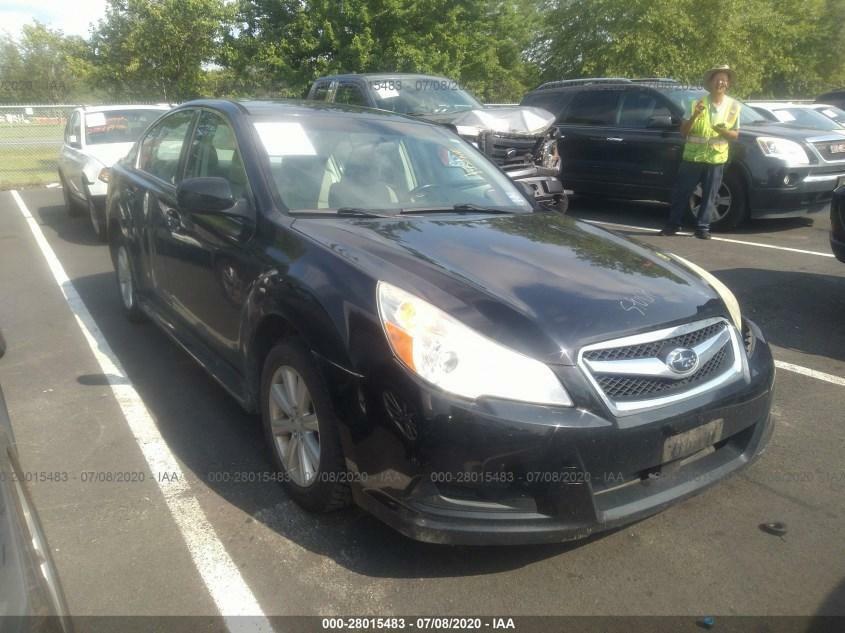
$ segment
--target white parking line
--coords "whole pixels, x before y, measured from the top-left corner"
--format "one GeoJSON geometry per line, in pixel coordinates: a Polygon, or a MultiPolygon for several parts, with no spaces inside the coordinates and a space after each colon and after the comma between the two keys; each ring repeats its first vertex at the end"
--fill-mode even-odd
{"type": "MultiPolygon", "coordinates": [[[[711,240],[759,247],[824,257],[830,258],[834,258],[834,254],[815,251],[759,243],[741,240],[713,236],[711,240]]],[[[628,225],[611,222],[583,219],[582,221],[593,224],[610,226],[655,233],[659,233],[661,229],[628,225]]],[[[679,232],[678,235],[687,236],[691,236],[693,233],[679,232]]]]}
{"type": "Polygon", "coordinates": [[[52,273],[90,348],[108,381],[130,429],[152,473],[175,473],[177,477],[169,477],[167,481],[159,481],[159,476],[154,478],[189,550],[192,560],[225,622],[228,630],[233,633],[261,631],[271,633],[273,629],[197,501],[177,461],[159,432],[151,415],[135,388],[128,380],[119,360],[111,348],[73,285],[37,223],[17,191],[11,191],[13,196],[49,266],[52,273]]]}
{"type": "Polygon", "coordinates": [[[785,370],[837,385],[841,386],[845,386],[845,378],[840,377],[786,362],[775,360],[774,362],[776,367],[785,370]]]}

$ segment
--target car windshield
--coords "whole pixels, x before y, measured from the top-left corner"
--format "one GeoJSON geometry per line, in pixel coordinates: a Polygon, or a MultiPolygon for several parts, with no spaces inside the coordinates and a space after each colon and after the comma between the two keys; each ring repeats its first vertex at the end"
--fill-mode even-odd
{"type": "Polygon", "coordinates": [[[802,127],[823,130],[837,130],[843,128],[835,121],[814,109],[792,107],[794,108],[773,108],[772,112],[779,122],[792,126],[802,127]]]}
{"type": "Polygon", "coordinates": [[[290,210],[334,213],[343,208],[387,213],[428,209],[450,210],[457,205],[469,205],[511,212],[531,212],[532,206],[512,182],[476,149],[447,129],[427,124],[389,120],[378,117],[351,117],[316,116],[308,118],[257,118],[252,122],[266,151],[273,183],[283,204],[290,210]]]}
{"type": "Polygon", "coordinates": [[[376,104],[378,108],[404,114],[433,114],[480,108],[482,105],[454,81],[444,78],[419,76],[421,77],[410,77],[373,79],[369,83],[375,97],[376,104]]]}
{"type": "Polygon", "coordinates": [[[835,106],[823,105],[821,106],[814,106],[816,110],[825,116],[845,126],[845,111],[835,106]]]}
{"type": "MultiPolygon", "coordinates": [[[[688,111],[692,102],[707,95],[707,90],[696,88],[669,88],[660,90],[678,105],[688,111]]],[[[740,127],[749,124],[758,124],[771,122],[767,118],[762,115],[749,106],[740,101],[741,105],[740,118],[740,127]]]]}
{"type": "Polygon", "coordinates": [[[91,145],[117,143],[130,143],[136,141],[148,126],[164,112],[159,109],[129,109],[125,110],[114,110],[95,112],[89,112],[85,114],[85,126],[86,144],[91,145]]]}

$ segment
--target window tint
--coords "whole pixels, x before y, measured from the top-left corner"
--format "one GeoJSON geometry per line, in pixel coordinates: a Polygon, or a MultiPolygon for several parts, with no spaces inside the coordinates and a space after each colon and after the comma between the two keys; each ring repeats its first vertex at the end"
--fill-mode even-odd
{"type": "Polygon", "coordinates": [[[146,172],[172,184],[176,184],[178,177],[178,169],[181,152],[195,111],[190,110],[176,113],[168,116],[151,129],[142,142],[140,150],[139,168],[146,172]]]}
{"type": "Polygon", "coordinates": [[[335,102],[340,103],[361,106],[367,106],[368,104],[362,91],[357,86],[350,84],[341,84],[338,88],[335,95],[335,102]]]}
{"type": "Polygon", "coordinates": [[[243,196],[247,187],[247,179],[240,153],[237,147],[234,131],[222,116],[202,110],[187,159],[185,178],[198,177],[220,177],[229,181],[235,200],[243,196]]]}
{"type": "Polygon", "coordinates": [[[581,92],[575,95],[564,119],[564,123],[583,125],[615,125],[617,121],[617,107],[620,94],[619,90],[598,90],[594,91],[581,92]]]}
{"type": "Polygon", "coordinates": [[[314,89],[313,93],[311,97],[312,100],[325,101],[327,100],[330,86],[330,82],[323,82],[316,85],[314,89]]]}
{"type": "Polygon", "coordinates": [[[624,93],[620,118],[620,126],[630,128],[644,128],[648,127],[651,118],[657,116],[671,116],[670,110],[652,94],[642,91],[633,91],[624,93]]]}

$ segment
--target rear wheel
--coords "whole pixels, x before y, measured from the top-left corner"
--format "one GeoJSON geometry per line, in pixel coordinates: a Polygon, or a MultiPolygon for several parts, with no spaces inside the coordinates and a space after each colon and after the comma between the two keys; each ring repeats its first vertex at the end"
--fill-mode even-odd
{"type": "MultiPolygon", "coordinates": [[[[746,189],[742,180],[735,171],[726,171],[716,198],[714,211],[710,219],[711,228],[715,230],[729,230],[738,226],[746,220],[747,212],[746,189]]],[[[693,217],[697,217],[702,199],[702,187],[698,184],[690,199],[690,210],[693,217]]]]}
{"type": "Polygon", "coordinates": [[[144,321],[144,315],[137,303],[137,297],[131,263],[128,251],[125,245],[121,243],[117,249],[116,260],[116,269],[117,283],[122,307],[124,314],[129,321],[136,322],[144,321]]]}
{"type": "Polygon", "coordinates": [[[327,512],[347,506],[351,498],[339,436],[338,425],[326,388],[310,354],[302,345],[292,341],[284,341],[273,347],[266,358],[262,373],[261,404],[263,425],[275,466],[283,476],[283,484],[290,497],[303,507],[314,512],[327,512]]]}

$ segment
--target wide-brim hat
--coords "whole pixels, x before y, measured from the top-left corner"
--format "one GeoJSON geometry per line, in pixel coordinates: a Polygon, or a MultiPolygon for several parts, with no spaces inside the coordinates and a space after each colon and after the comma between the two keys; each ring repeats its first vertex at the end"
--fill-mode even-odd
{"type": "Polygon", "coordinates": [[[727,73],[731,85],[736,84],[736,73],[727,65],[719,65],[708,70],[704,75],[704,85],[708,86],[714,74],[721,72],[727,73]]]}

